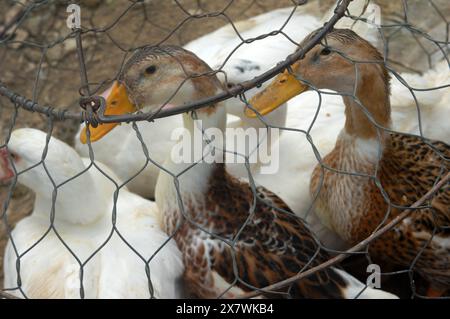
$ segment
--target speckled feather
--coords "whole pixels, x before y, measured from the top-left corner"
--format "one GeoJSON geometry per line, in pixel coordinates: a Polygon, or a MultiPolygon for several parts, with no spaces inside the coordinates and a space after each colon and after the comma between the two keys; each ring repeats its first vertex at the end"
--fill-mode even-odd
{"type": "MultiPolygon", "coordinates": [[[[450,189],[448,186],[441,189],[429,202],[431,207],[417,210],[394,228],[370,245],[371,254],[386,261],[405,267],[411,266],[417,255],[424,248],[414,267],[419,272],[436,287],[448,288],[450,283],[450,189]]],[[[378,177],[385,192],[392,203],[406,208],[413,204],[438,182],[450,169],[450,146],[438,141],[429,142],[443,157],[419,138],[398,134],[389,134],[384,142],[382,156],[379,162],[378,177]]],[[[317,202],[318,210],[324,210],[333,216],[332,227],[351,243],[356,243],[366,238],[382,223],[388,212],[388,205],[384,199],[381,192],[374,182],[366,177],[343,175],[324,170],[324,183],[317,202]],[[333,199],[333,193],[344,197],[339,203],[333,199]],[[345,194],[352,195],[345,199],[345,194]]],[[[353,172],[373,174],[375,170],[375,163],[364,162],[353,153],[351,147],[343,141],[338,140],[335,149],[324,158],[324,163],[331,167],[353,172]]],[[[320,182],[321,168],[317,166],[312,176],[311,191],[315,193],[320,182]]],[[[386,219],[385,224],[404,210],[393,207],[386,219]]]]}
{"type": "MultiPolygon", "coordinates": [[[[175,239],[183,252],[186,269],[185,277],[186,285],[193,297],[208,298],[217,297],[239,278],[235,287],[224,296],[231,297],[238,293],[252,290],[248,285],[261,288],[296,275],[312,258],[319,251],[306,269],[313,267],[329,259],[328,255],[320,249],[309,230],[298,217],[295,217],[285,203],[270,191],[260,187],[257,191],[262,200],[288,213],[279,211],[258,200],[253,216],[242,212],[250,212],[253,195],[248,184],[239,181],[227,173],[222,165],[218,165],[210,178],[208,195],[202,204],[185,203],[186,213],[195,222],[215,235],[226,239],[231,244],[242,227],[243,229],[234,245],[237,277],[233,270],[233,249],[225,242],[208,234],[186,221],[175,235],[175,239]],[[217,281],[218,276],[225,281],[221,284],[217,281]]],[[[342,298],[346,283],[332,267],[301,280],[298,284],[292,286],[290,292],[292,297],[325,298],[342,298]]],[[[178,221],[173,221],[170,232],[178,221]]]]}

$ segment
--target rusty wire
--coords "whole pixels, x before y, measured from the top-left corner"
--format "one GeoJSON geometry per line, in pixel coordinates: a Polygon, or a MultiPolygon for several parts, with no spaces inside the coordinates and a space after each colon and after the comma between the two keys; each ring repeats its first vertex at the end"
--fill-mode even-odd
{"type": "MultiPolygon", "coordinates": [[[[294,53],[287,56],[284,61],[280,61],[276,66],[252,79],[232,86],[221,94],[165,110],[164,105],[156,112],[109,116],[104,115],[104,101],[96,94],[100,86],[93,83],[89,83],[82,42],[83,36],[91,33],[104,34],[110,38],[108,32],[118,23],[123,21],[132,8],[142,5],[144,14],[147,14],[146,3],[141,1],[130,1],[128,8],[108,25],[104,27],[87,29],[83,28],[73,30],[66,36],[55,40],[47,44],[25,43],[31,47],[36,47],[42,50],[42,58],[47,50],[71,38],[76,38],[80,77],[80,101],[95,101],[101,108],[93,109],[91,103],[86,103],[85,111],[75,112],[67,111],[64,107],[40,105],[37,101],[36,95],[38,75],[33,86],[33,98],[28,98],[12,90],[0,80],[0,94],[9,99],[15,109],[5,142],[0,148],[7,147],[9,137],[14,128],[19,109],[41,113],[48,119],[47,146],[51,138],[55,121],[77,120],[95,126],[100,123],[131,122],[146,158],[146,162],[142,169],[120,185],[95,163],[95,155],[88,138],[89,153],[92,165],[62,184],[68,183],[80,176],[92,166],[98,170],[116,186],[114,206],[116,206],[118,192],[149,165],[155,165],[162,170],[166,169],[151,158],[136,122],[143,121],[152,121],[156,119],[189,112],[194,116],[197,109],[238,96],[247,107],[252,108],[244,94],[249,90],[259,86],[290,67],[296,61],[304,57],[307,52],[316,45],[323,42],[323,38],[343,16],[350,17],[356,21],[364,19],[346,14],[346,10],[351,0],[340,0],[334,14],[317,34],[294,53]],[[90,89],[94,84],[96,89],[90,89]]],[[[264,293],[280,294],[279,289],[288,286],[294,282],[343,260],[353,254],[365,254],[370,261],[367,246],[377,238],[388,231],[414,211],[421,208],[431,196],[449,183],[449,173],[444,171],[436,181],[436,185],[414,204],[406,207],[394,205],[381,187],[379,188],[388,206],[387,217],[393,208],[404,211],[387,224],[382,224],[366,239],[344,252],[334,251],[338,255],[318,266],[303,270],[297,275],[264,288],[250,286],[239,278],[234,260],[233,268],[236,276],[235,281],[246,285],[253,291],[240,297],[254,297],[264,293]]],[[[120,233],[114,222],[115,218],[115,210],[112,215],[113,224],[110,235],[92,254],[87,260],[82,261],[78,257],[59,235],[56,226],[51,222],[47,231],[37,243],[24,252],[15,251],[18,261],[17,265],[18,283],[17,287],[7,289],[0,293],[1,298],[10,298],[9,291],[19,291],[23,297],[28,298],[21,286],[20,271],[20,259],[52,231],[58,236],[60,241],[76,260],[80,269],[80,297],[84,299],[83,275],[84,267],[108,242],[113,234],[118,234],[122,239],[145,263],[150,296],[154,296],[150,275],[149,264],[153,257],[147,260],[136,251],[120,233]]],[[[403,13],[393,21],[379,25],[380,30],[399,28],[405,29],[416,37],[422,38],[434,44],[438,53],[448,62],[449,40],[449,22],[441,15],[447,27],[446,38],[437,40],[409,23],[407,2],[403,0],[403,13]]],[[[173,2],[188,15],[156,45],[161,45],[192,19],[202,19],[216,17],[222,17],[233,26],[242,43],[249,43],[280,34],[287,36],[282,29],[250,39],[243,39],[226,11],[234,1],[230,0],[220,11],[194,14],[189,11],[178,1],[173,2]]],[[[0,46],[13,43],[12,36],[30,12],[48,4],[48,0],[27,4],[0,32],[0,46]]],[[[401,65],[401,61],[384,59],[381,63],[408,88],[414,98],[417,107],[420,137],[431,146],[423,135],[419,104],[415,96],[415,92],[427,90],[438,90],[450,87],[450,82],[437,87],[423,89],[410,86],[401,76],[392,65],[401,65]]],[[[305,134],[323,170],[327,170],[342,174],[367,177],[379,182],[375,173],[371,175],[336,170],[323,163],[320,155],[309,133],[314,124],[307,130],[269,125],[261,115],[259,119],[268,127],[305,134]]],[[[11,229],[6,212],[19,175],[25,172],[16,172],[16,176],[9,188],[9,196],[4,204],[1,219],[12,242],[11,229]]],[[[210,232],[190,219],[181,200],[178,206],[186,222],[191,223],[210,235],[221,240],[232,248],[233,243],[228,240],[210,232]]],[[[360,102],[356,101],[366,113],[371,122],[376,126],[378,133],[383,131],[394,132],[388,128],[380,126],[360,102]]],[[[37,165],[43,165],[47,174],[53,185],[55,193],[61,185],[55,183],[45,164],[46,151],[44,149],[42,159],[37,165]]],[[[246,158],[246,169],[249,175],[249,182],[256,200],[260,199],[256,192],[256,187],[246,158]]],[[[237,230],[238,234],[245,228],[254,211],[254,204],[246,222],[237,230]]],[[[385,40],[385,58],[392,36],[396,33],[391,33],[385,40]]],[[[166,171],[172,175],[180,198],[178,185],[180,176],[166,171]]],[[[414,283],[411,276],[412,297],[423,297],[414,290],[414,283]]],[[[431,65],[431,53],[421,46],[431,65]]],[[[210,76],[222,72],[223,65],[218,69],[206,75],[210,76]]],[[[121,49],[125,52],[124,63],[127,54],[138,48],[121,49]]],[[[306,1],[293,2],[294,10],[306,1]]],[[[331,93],[312,88],[320,95],[331,93]]],[[[358,61],[350,60],[354,63],[375,63],[372,61],[358,61]]],[[[56,196],[53,200],[52,214],[53,218],[56,196]]],[[[436,5],[430,0],[431,5],[440,13],[436,5]]],[[[330,250],[319,243],[320,249],[330,250]]],[[[406,272],[413,273],[413,265],[406,272]]],[[[201,0],[197,6],[201,9],[201,0]]],[[[169,235],[169,239],[173,237],[174,233],[169,235]]],[[[354,93],[351,97],[357,100],[354,93]]],[[[153,25],[160,28],[164,26],[153,25]]]]}

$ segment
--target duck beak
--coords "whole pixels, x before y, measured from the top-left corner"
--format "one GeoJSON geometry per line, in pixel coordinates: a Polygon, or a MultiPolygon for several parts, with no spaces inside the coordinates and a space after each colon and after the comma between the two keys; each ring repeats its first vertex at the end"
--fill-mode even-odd
{"type": "MultiPolygon", "coordinates": [[[[119,115],[136,112],[136,106],[130,102],[125,86],[116,81],[115,81],[111,89],[108,90],[101,96],[106,95],[106,107],[103,115],[119,115]]],[[[108,133],[118,125],[121,123],[103,123],[94,128],[95,127],[90,127],[90,139],[92,143],[100,139],[108,133]]],[[[87,143],[86,127],[84,127],[80,135],[80,140],[83,144],[87,143]]]]}
{"type": "Polygon", "coordinates": [[[1,148],[3,149],[0,149],[0,183],[8,183],[15,175],[14,170],[11,165],[10,162],[9,157],[9,153],[5,148],[1,148]]]}
{"type": "MultiPolygon", "coordinates": [[[[308,90],[310,88],[298,80],[286,70],[281,74],[280,74],[272,81],[270,85],[250,99],[249,104],[259,112],[263,116],[271,112],[292,98],[308,90]]],[[[245,111],[246,116],[252,118],[258,117],[254,111],[247,107],[245,111]]]]}

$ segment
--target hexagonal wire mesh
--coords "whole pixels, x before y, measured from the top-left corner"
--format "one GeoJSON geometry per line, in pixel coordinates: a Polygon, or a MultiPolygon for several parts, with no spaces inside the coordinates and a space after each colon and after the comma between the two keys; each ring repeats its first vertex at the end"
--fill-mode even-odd
{"type": "MultiPolygon", "coordinates": [[[[20,39],[22,27],[34,12],[55,5],[48,1],[15,3],[16,9],[11,16],[0,25],[0,44],[5,51],[33,49],[39,51],[34,80],[26,79],[28,83],[33,82],[31,99],[12,90],[4,81],[0,82],[0,94],[7,98],[9,102],[2,101],[2,110],[8,108],[13,110],[1,149],[8,150],[8,143],[17,121],[24,112],[36,112],[42,114],[48,123],[46,141],[40,161],[25,171],[15,171],[3,204],[1,218],[15,259],[16,285],[3,290],[1,296],[5,298],[16,296],[29,297],[23,287],[25,278],[21,276],[23,259],[47,237],[53,234],[73,258],[76,265],[77,291],[81,298],[87,297],[85,273],[89,265],[107,245],[113,236],[117,236],[141,261],[145,272],[149,295],[154,297],[150,263],[161,250],[157,249],[150,257],[142,256],[117,226],[117,202],[119,195],[129,183],[150,166],[154,165],[171,176],[177,191],[178,208],[183,217],[161,246],[162,250],[178,234],[183,225],[188,224],[207,234],[214,240],[222,241],[231,251],[232,262],[229,266],[234,278],[218,297],[224,297],[234,285],[239,285],[244,293],[238,297],[253,297],[266,293],[288,295],[290,290],[282,291],[294,283],[343,261],[352,256],[362,256],[372,263],[368,248],[376,239],[395,228],[398,224],[413,214],[419,214],[428,208],[435,213],[432,200],[436,194],[446,192],[447,196],[450,176],[448,172],[448,148],[439,148],[424,136],[421,104],[416,96],[418,92],[435,92],[441,94],[450,88],[450,83],[444,83],[424,88],[409,84],[398,70],[403,68],[411,72],[415,71],[410,63],[403,63],[402,56],[391,58],[390,51],[395,49],[398,33],[409,32],[420,48],[420,55],[426,57],[426,66],[420,71],[425,71],[442,59],[448,67],[449,34],[450,24],[446,18],[447,7],[443,7],[435,1],[428,0],[427,5],[438,15],[443,32],[441,37],[434,36],[410,22],[411,9],[408,1],[398,1],[397,9],[377,23],[362,15],[356,16],[347,10],[350,0],[337,1],[332,15],[319,30],[301,44],[293,40],[284,32],[294,13],[307,1],[292,1],[292,8],[280,28],[254,37],[244,37],[228,12],[236,1],[230,0],[218,11],[208,11],[202,1],[197,1],[195,9],[190,8],[182,1],[175,0],[172,4],[183,12],[184,16],[173,29],[158,25],[149,16],[149,8],[158,13],[158,5],[150,1],[132,1],[105,26],[83,27],[75,28],[63,36],[58,36],[48,42],[40,42],[33,39],[20,39]],[[190,215],[180,194],[180,178],[186,171],[177,174],[169,171],[151,157],[137,123],[143,121],[154,122],[147,125],[158,125],[158,119],[188,112],[194,119],[199,109],[223,101],[238,97],[244,107],[255,110],[245,94],[285,70],[300,80],[306,81],[293,72],[291,66],[319,43],[326,48],[326,37],[343,16],[356,22],[366,24],[374,28],[382,40],[383,61],[359,61],[337,52],[348,61],[356,65],[375,63],[383,65],[405,88],[414,102],[417,116],[418,134],[399,133],[405,136],[419,137],[442,160],[440,174],[433,179],[432,187],[417,196],[415,202],[404,205],[393,203],[384,188],[378,175],[381,150],[373,174],[366,174],[334,168],[325,163],[310,134],[322,105],[322,96],[337,94],[354,100],[363,110],[368,119],[376,128],[380,150],[382,132],[397,133],[392,129],[379,124],[356,95],[356,86],[353,94],[337,93],[322,90],[309,83],[310,89],[316,92],[319,97],[315,117],[307,128],[277,126],[270,123],[259,113],[258,118],[266,129],[275,128],[304,135],[314,152],[318,164],[322,171],[319,190],[315,193],[307,211],[312,211],[324,180],[324,171],[368,178],[375,182],[387,206],[382,222],[371,230],[371,234],[344,251],[328,248],[315,238],[317,249],[298,274],[258,287],[240,278],[240,272],[237,268],[236,249],[242,233],[252,221],[258,203],[270,206],[281,213],[293,214],[264,200],[258,191],[250,168],[249,155],[226,150],[244,158],[249,184],[254,197],[244,223],[232,231],[236,236],[226,237],[216,233],[190,215]],[[125,47],[110,34],[118,23],[127,23],[127,17],[136,11],[141,15],[143,23],[137,32],[142,32],[144,25],[167,31],[163,38],[151,44],[160,47],[191,21],[210,19],[220,17],[230,24],[238,41],[218,67],[207,73],[188,75],[177,90],[186,82],[196,77],[223,74],[227,89],[216,95],[168,109],[163,108],[170,100],[155,111],[113,116],[103,114],[106,101],[96,94],[103,85],[118,78],[129,53],[139,48],[134,46],[125,47]],[[58,213],[57,199],[59,191],[64,185],[71,183],[90,170],[96,169],[114,185],[111,225],[108,236],[84,258],[79,257],[61,233],[55,220],[58,213]],[[19,176],[41,165],[53,187],[47,229],[35,243],[26,249],[18,249],[15,244],[15,234],[7,213],[19,176]],[[112,122],[130,122],[147,161],[137,173],[122,182],[117,179],[95,161],[95,154],[89,138],[89,127],[112,122]],[[45,106],[37,102],[42,74],[49,50],[66,42],[74,40],[81,78],[79,89],[80,101],[86,108],[77,113],[60,107],[45,106]],[[47,152],[56,123],[64,123],[69,120],[86,123],[90,163],[86,169],[63,181],[56,181],[46,163],[47,152]],[[227,73],[224,69],[231,58],[239,54],[239,48],[280,34],[299,47],[296,52],[286,52],[286,58],[267,71],[250,80],[236,84],[228,83],[227,73]],[[123,54],[122,63],[113,79],[99,83],[89,82],[85,58],[86,53],[82,43],[89,37],[98,38],[107,37],[123,54]],[[320,263],[314,260],[321,250],[335,255],[320,263]],[[98,110],[93,105],[101,106],[98,110]]],[[[413,262],[408,267],[382,272],[387,277],[407,273],[412,296],[424,297],[417,289],[414,275],[417,262],[436,234],[448,236],[449,226],[436,223],[432,225],[432,235],[421,248],[413,262]]],[[[447,222],[449,217],[448,207],[444,207],[441,213],[446,214],[447,222]]],[[[259,1],[252,1],[246,6],[260,5],[259,1]]],[[[203,140],[210,139],[203,131],[203,140]]],[[[96,21],[92,15],[91,26],[96,21]]],[[[365,286],[356,297],[364,292],[365,286]]],[[[449,72],[444,69],[437,72],[449,72]]],[[[193,163],[190,169],[199,163],[193,163]]]]}

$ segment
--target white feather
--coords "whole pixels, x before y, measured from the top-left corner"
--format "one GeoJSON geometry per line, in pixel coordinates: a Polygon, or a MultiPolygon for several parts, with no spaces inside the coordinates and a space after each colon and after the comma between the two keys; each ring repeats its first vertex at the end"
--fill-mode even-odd
{"type": "MultiPolygon", "coordinates": [[[[113,183],[93,166],[86,173],[61,187],[56,198],[55,229],[72,252],[67,249],[52,229],[40,242],[39,240],[50,227],[51,188],[45,187],[47,178],[42,169],[36,168],[19,176],[19,181],[32,188],[36,194],[36,203],[32,214],[19,222],[12,233],[13,246],[10,240],[7,246],[4,260],[5,278],[5,288],[17,288],[16,254],[23,255],[20,260],[20,273],[23,291],[31,298],[80,298],[80,267],[75,255],[84,266],[84,287],[87,298],[150,298],[148,281],[145,270],[145,264],[162,245],[166,244],[149,263],[150,272],[155,298],[181,298],[180,280],[183,270],[181,255],[173,240],[168,241],[168,236],[161,230],[161,217],[155,203],[144,199],[123,188],[119,191],[116,209],[116,232],[109,238],[112,230],[113,194],[116,189],[113,183]],[[30,183],[29,174],[36,183],[30,183]],[[87,200],[92,193],[94,198],[87,200]],[[91,258],[98,248],[100,250],[91,258]]],[[[81,171],[90,164],[89,160],[80,158],[69,146],[53,137],[50,141],[46,162],[49,170],[54,172],[53,177],[60,182],[81,171]]],[[[20,129],[13,132],[8,147],[20,157],[17,167],[21,171],[39,161],[45,142],[45,133],[34,129],[20,129]]],[[[120,180],[104,164],[96,163],[107,175],[120,184],[120,180]]]]}
{"type": "Polygon", "coordinates": [[[336,268],[332,268],[337,272],[343,277],[347,284],[347,288],[345,289],[344,294],[347,299],[400,299],[395,295],[385,291],[367,286],[362,283],[348,273],[342,270],[336,268]]]}

